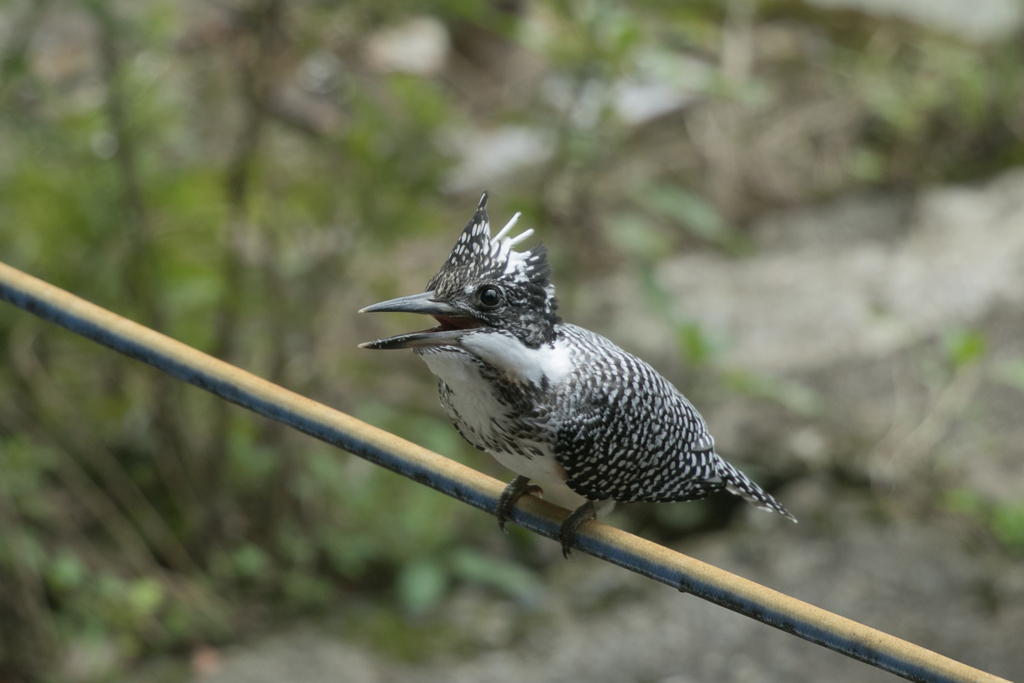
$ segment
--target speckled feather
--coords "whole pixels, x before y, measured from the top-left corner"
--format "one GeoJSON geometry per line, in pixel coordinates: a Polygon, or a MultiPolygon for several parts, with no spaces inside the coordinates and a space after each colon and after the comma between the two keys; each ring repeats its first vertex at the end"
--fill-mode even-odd
{"type": "Polygon", "coordinates": [[[486,210],[487,194],[484,193],[475,214],[461,234],[443,266],[428,283],[426,290],[433,291],[441,298],[447,298],[455,294],[468,283],[494,281],[514,285],[532,285],[543,292],[543,297],[538,301],[546,314],[553,314],[557,305],[554,298],[554,287],[548,282],[551,272],[547,257],[546,247],[541,243],[524,252],[516,252],[511,248],[521,240],[533,234],[530,229],[512,240],[505,235],[517,222],[519,214],[514,217],[498,236],[491,238],[490,225],[486,210]]]}
{"type": "Polygon", "coordinates": [[[481,328],[467,331],[460,345],[416,349],[439,379],[439,393],[444,407],[462,436],[518,473],[533,478],[559,478],[575,493],[594,501],[610,499],[621,502],[667,502],[699,499],[724,488],[763,508],[793,517],[772,497],[715,452],[713,440],[704,421],[692,404],[652,367],[600,335],[562,321],[553,313],[557,308],[545,251],[540,246],[523,253],[513,251],[505,230],[491,239],[484,198],[441,270],[427,285],[440,298],[455,297],[484,281],[501,282],[510,305],[481,328]]]}

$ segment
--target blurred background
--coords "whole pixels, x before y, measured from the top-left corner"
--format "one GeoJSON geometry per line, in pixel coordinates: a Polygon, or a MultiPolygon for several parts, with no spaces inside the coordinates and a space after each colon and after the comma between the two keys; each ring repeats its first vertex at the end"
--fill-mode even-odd
{"type": "MultiPolygon", "coordinates": [[[[651,361],[703,410],[722,453],[774,493],[801,521],[797,527],[722,495],[697,503],[623,507],[610,522],[797,597],[1006,677],[1024,677],[1024,64],[1024,4],[1015,0],[647,0],[282,0],[138,1],[8,0],[0,3],[0,260],[209,353],[505,480],[511,475],[460,440],[438,405],[433,377],[412,354],[361,352],[355,344],[420,326],[411,316],[356,316],[360,306],[420,290],[446,256],[485,188],[498,225],[518,211],[550,249],[563,314],[651,361]]],[[[638,682],[892,680],[891,676],[579,554],[564,563],[555,544],[515,528],[502,536],[492,517],[230,405],[4,304],[0,319],[0,681],[634,681],[638,682]]]]}

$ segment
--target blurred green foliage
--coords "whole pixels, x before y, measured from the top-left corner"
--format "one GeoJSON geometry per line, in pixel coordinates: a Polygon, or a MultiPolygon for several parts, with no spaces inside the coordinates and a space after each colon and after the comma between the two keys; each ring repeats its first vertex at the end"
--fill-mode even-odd
{"type": "Polygon", "coordinates": [[[1024,554],[1024,501],[989,501],[980,496],[977,492],[967,489],[952,489],[945,494],[944,504],[948,511],[966,516],[986,528],[993,537],[1008,550],[1017,555],[1024,554]]]}
{"type": "Polygon", "coordinates": [[[944,350],[949,361],[953,368],[957,368],[976,363],[983,359],[987,350],[988,342],[983,334],[975,330],[952,330],[947,332],[943,341],[944,350]]]}
{"type": "MultiPolygon", "coordinates": [[[[689,320],[675,319],[654,271],[659,260],[682,249],[708,249],[739,258],[752,247],[742,225],[759,211],[867,184],[904,185],[978,175],[1024,161],[1024,45],[1017,39],[976,47],[905,24],[816,10],[792,2],[694,3],[583,1],[492,2],[481,0],[291,3],[263,0],[193,6],[164,0],[145,2],[10,0],[0,4],[0,259],[86,298],[463,462],[490,468],[439,416],[431,378],[412,362],[354,350],[374,329],[353,316],[359,306],[422,283],[454,237],[486,182],[499,209],[512,206],[543,227],[558,267],[560,291],[571,305],[576,285],[615,263],[634,275],[677,339],[679,356],[689,368],[707,368],[722,345],[689,320]],[[543,151],[531,167],[499,159],[500,174],[476,172],[472,186],[451,185],[466,154],[446,143],[510,126],[545,132],[543,151]],[[417,17],[431,17],[446,35],[447,60],[435,68],[381,66],[371,58],[373,37],[417,17]],[[675,104],[653,114],[630,108],[623,94],[633,86],[651,87],[675,104]],[[731,137],[716,136],[707,121],[729,121],[731,137]]],[[[363,624],[385,646],[418,656],[410,630],[430,630],[429,616],[458,585],[493,591],[528,609],[543,595],[529,553],[512,547],[504,560],[469,548],[494,535],[493,521],[429,490],[223,404],[6,307],[0,314],[0,679],[28,680],[47,675],[81,681],[111,679],[132,656],[226,640],[261,625],[243,617],[247,604],[268,604],[273,614],[322,612],[346,595],[366,593],[394,607],[363,624]]],[[[814,392],[792,382],[728,372],[707,380],[811,415],[819,407],[814,392]]],[[[1020,544],[1020,511],[999,508],[986,516],[1004,543],[1020,544]]],[[[975,361],[985,344],[969,334],[950,339],[949,354],[956,365],[975,361]]],[[[706,508],[671,506],[659,512],[673,529],[700,525],[706,508]]],[[[1014,365],[1005,377],[1020,386],[1014,365]]]]}

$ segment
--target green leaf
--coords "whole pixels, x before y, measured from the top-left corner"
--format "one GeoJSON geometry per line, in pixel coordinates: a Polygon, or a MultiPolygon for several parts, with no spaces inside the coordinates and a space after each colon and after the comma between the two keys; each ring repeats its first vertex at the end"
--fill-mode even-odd
{"type": "Polygon", "coordinates": [[[1001,543],[1010,548],[1017,550],[1024,550],[1024,504],[997,504],[993,511],[991,523],[993,532],[1001,543]]]}
{"type": "Polygon", "coordinates": [[[955,367],[961,367],[975,363],[983,358],[987,350],[987,339],[981,332],[970,330],[959,330],[948,333],[945,337],[943,343],[948,360],[955,367]]]}
{"type": "Polygon", "coordinates": [[[284,592],[289,601],[302,605],[323,605],[329,602],[334,594],[334,589],[331,583],[325,579],[302,571],[288,572],[284,579],[284,592]]]}
{"type": "Polygon", "coordinates": [[[134,612],[138,616],[150,616],[158,610],[165,598],[163,587],[157,579],[150,577],[146,577],[135,581],[130,584],[127,594],[128,602],[134,612]]]}
{"type": "Polygon", "coordinates": [[[793,412],[803,415],[815,415],[822,409],[820,396],[812,389],[796,382],[780,378],[743,371],[731,371],[724,375],[725,383],[733,389],[739,392],[777,402],[793,412]]]}
{"type": "Polygon", "coordinates": [[[639,214],[635,213],[624,213],[612,216],[606,225],[605,234],[610,243],[619,251],[626,253],[643,260],[656,260],[663,257],[669,253],[671,246],[669,241],[656,226],[639,214]]]}
{"type": "Polygon", "coordinates": [[[723,216],[713,204],[686,190],[670,185],[657,185],[642,188],[635,192],[635,198],[638,203],[652,213],[673,220],[694,235],[735,252],[745,251],[750,247],[734,226],[723,216]]]}
{"type": "Polygon", "coordinates": [[[677,343],[688,363],[692,365],[700,365],[711,359],[715,354],[716,346],[704,333],[699,324],[695,323],[677,325],[677,343]]]}
{"type": "Polygon", "coordinates": [[[232,556],[232,564],[237,576],[244,579],[250,579],[262,577],[269,571],[272,561],[269,555],[261,548],[254,544],[248,543],[235,550],[232,556]]]}
{"type": "Polygon", "coordinates": [[[303,529],[288,520],[280,522],[276,535],[276,546],[281,556],[297,565],[308,565],[316,559],[316,550],[310,540],[305,534],[303,529]]]}
{"type": "Polygon", "coordinates": [[[885,156],[875,151],[865,147],[859,147],[851,152],[847,165],[850,173],[855,179],[867,182],[874,182],[884,180],[887,170],[887,162],[885,156]]]}
{"type": "Polygon", "coordinates": [[[455,575],[465,580],[492,587],[509,596],[531,604],[538,601],[543,591],[542,584],[532,572],[517,563],[488,556],[463,548],[452,555],[452,568],[455,575]]]}
{"type": "Polygon", "coordinates": [[[959,488],[945,492],[942,502],[944,508],[948,511],[977,519],[981,519],[985,513],[985,505],[979,494],[975,491],[964,488],[959,488]]]}
{"type": "Polygon", "coordinates": [[[385,554],[387,549],[387,540],[376,534],[338,529],[334,524],[324,524],[317,527],[317,539],[333,569],[345,577],[356,578],[363,573],[373,560],[385,554]]]}
{"type": "Polygon", "coordinates": [[[69,590],[80,586],[87,574],[87,568],[76,555],[70,551],[63,551],[50,563],[46,576],[49,585],[56,590],[69,590]]]}
{"type": "Polygon", "coordinates": [[[403,566],[398,576],[397,585],[398,594],[401,605],[409,613],[416,616],[423,615],[435,608],[444,596],[448,589],[448,578],[443,568],[432,560],[424,559],[410,562],[403,566]]]}

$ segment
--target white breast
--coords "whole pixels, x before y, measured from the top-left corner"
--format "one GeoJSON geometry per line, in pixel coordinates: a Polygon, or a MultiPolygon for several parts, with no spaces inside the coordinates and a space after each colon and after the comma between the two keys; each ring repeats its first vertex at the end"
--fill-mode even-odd
{"type": "Polygon", "coordinates": [[[447,350],[443,347],[423,352],[421,356],[433,374],[445,382],[451,391],[450,401],[459,416],[451,415],[452,419],[457,419],[470,431],[485,437],[493,428],[491,417],[503,415],[506,409],[496,399],[489,383],[481,377],[478,367],[466,354],[447,350]]]}
{"type": "MultiPolygon", "coordinates": [[[[484,448],[504,466],[517,473],[542,482],[562,482],[565,478],[564,472],[553,456],[552,444],[540,440],[518,441],[525,451],[536,453],[531,457],[490,447],[488,443],[503,441],[495,432],[500,432],[503,424],[510,424],[517,418],[496,398],[492,384],[481,376],[478,364],[467,354],[443,347],[419,352],[432,373],[444,381],[450,391],[448,400],[457,415],[451,414],[452,419],[460,423],[461,430],[471,441],[484,448]]],[[[516,340],[514,344],[484,337],[508,339],[502,334],[487,333],[465,337],[462,345],[475,355],[516,381],[533,383],[539,386],[545,377],[551,385],[562,381],[571,369],[568,349],[557,346],[539,352],[524,346],[516,340]]]]}
{"type": "Polygon", "coordinates": [[[550,386],[558,384],[565,379],[574,367],[573,360],[568,341],[561,339],[552,344],[545,344],[536,349],[529,348],[513,335],[497,332],[487,332],[466,335],[461,342],[463,347],[490,365],[500,370],[510,379],[524,383],[528,382],[540,387],[545,378],[550,386]]]}

